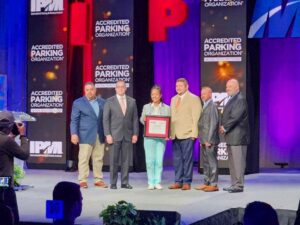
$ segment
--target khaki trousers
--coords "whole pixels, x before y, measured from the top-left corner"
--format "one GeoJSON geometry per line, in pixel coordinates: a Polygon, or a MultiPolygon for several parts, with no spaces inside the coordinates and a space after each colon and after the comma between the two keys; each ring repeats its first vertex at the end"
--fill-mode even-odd
{"type": "Polygon", "coordinates": [[[78,178],[79,182],[87,182],[87,179],[89,175],[89,163],[90,157],[92,157],[93,171],[94,178],[94,182],[102,181],[103,179],[103,175],[102,171],[103,163],[104,152],[105,144],[100,144],[99,139],[97,135],[96,142],[94,145],[88,144],[79,144],[78,166],[78,168],[79,173],[78,178]]]}

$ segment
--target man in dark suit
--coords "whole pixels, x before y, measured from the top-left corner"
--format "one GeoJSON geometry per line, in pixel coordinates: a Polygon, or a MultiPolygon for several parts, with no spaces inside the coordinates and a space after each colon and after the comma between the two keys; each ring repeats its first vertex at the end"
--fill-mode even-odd
{"type": "Polygon", "coordinates": [[[104,107],[103,123],[104,127],[104,131],[106,138],[107,143],[112,145],[110,153],[110,177],[111,189],[117,189],[118,169],[120,161],[121,163],[121,188],[132,189],[132,186],[128,182],[129,179],[128,175],[129,171],[129,167],[132,163],[132,158],[133,145],[137,142],[139,129],[137,108],[135,99],[125,95],[126,91],[126,85],[124,81],[121,80],[116,83],[116,95],[107,99],[106,103],[104,107]]]}
{"type": "Polygon", "coordinates": [[[105,101],[100,97],[96,97],[96,88],[93,83],[87,82],[84,87],[85,96],[82,97],[75,100],[72,107],[71,122],[70,126],[71,132],[71,142],[76,145],[79,143],[78,168],[79,174],[78,178],[80,185],[83,189],[88,187],[87,183],[87,179],[89,174],[89,160],[91,156],[92,158],[94,179],[94,185],[97,187],[107,188],[107,186],[103,180],[103,175],[102,171],[104,154],[105,140],[103,128],[103,109],[105,101]]]}
{"type": "Polygon", "coordinates": [[[201,148],[203,159],[204,184],[199,186],[194,189],[198,190],[202,190],[206,192],[211,192],[219,190],[217,185],[218,179],[218,166],[217,155],[219,139],[218,130],[219,125],[219,121],[218,110],[212,99],[212,89],[209,87],[203,87],[201,91],[201,98],[204,104],[200,119],[198,124],[199,126],[199,139],[201,144],[201,148]]]}
{"type": "Polygon", "coordinates": [[[220,129],[220,133],[225,135],[225,139],[227,146],[228,155],[229,161],[229,168],[231,179],[231,187],[222,189],[230,193],[243,192],[244,184],[244,176],[246,164],[247,146],[249,143],[249,134],[248,113],[247,104],[246,100],[240,92],[239,83],[236,79],[232,79],[227,82],[226,87],[226,92],[230,98],[226,104],[224,108],[222,116],[220,129]]]}

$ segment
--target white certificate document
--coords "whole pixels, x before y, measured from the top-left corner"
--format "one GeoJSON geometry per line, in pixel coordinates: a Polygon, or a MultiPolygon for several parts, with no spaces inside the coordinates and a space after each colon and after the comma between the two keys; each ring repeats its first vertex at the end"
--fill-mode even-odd
{"type": "Polygon", "coordinates": [[[148,129],[150,134],[157,134],[164,135],[166,133],[166,129],[167,125],[166,121],[158,120],[149,120],[149,129],[148,129]]]}

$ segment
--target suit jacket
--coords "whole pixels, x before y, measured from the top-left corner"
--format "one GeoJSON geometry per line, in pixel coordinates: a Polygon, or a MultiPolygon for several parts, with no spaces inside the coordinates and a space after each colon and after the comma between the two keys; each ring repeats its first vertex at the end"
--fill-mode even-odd
{"type": "Polygon", "coordinates": [[[174,96],[171,100],[171,139],[175,139],[175,137],[179,139],[197,138],[198,134],[198,122],[201,114],[202,108],[199,97],[187,91],[182,100],[177,110],[176,105],[179,95],[174,96]]]}
{"type": "Polygon", "coordinates": [[[116,95],[109,98],[106,102],[104,107],[103,122],[104,128],[104,132],[105,136],[112,135],[114,141],[121,141],[123,138],[128,141],[131,141],[133,135],[138,135],[139,129],[137,108],[135,99],[132,98],[126,95],[126,112],[124,117],[124,115],[116,95]]]}
{"type": "Polygon", "coordinates": [[[219,142],[218,127],[219,129],[219,118],[218,111],[217,107],[212,100],[204,107],[199,121],[199,139],[201,144],[205,144],[205,142],[209,142],[209,143],[217,145],[219,142]]]}
{"type": "MultiPolygon", "coordinates": [[[[152,103],[148,103],[143,106],[143,109],[142,114],[140,118],[140,122],[144,125],[144,120],[145,116],[149,115],[153,115],[152,114],[154,110],[153,106],[152,108],[152,103]]],[[[161,103],[161,107],[158,109],[160,110],[159,115],[162,116],[169,116],[171,115],[170,111],[170,107],[167,105],[163,103],[161,103]]]]}
{"type": "MultiPolygon", "coordinates": [[[[0,176],[9,176],[13,177],[14,165],[14,157],[18,158],[19,159],[25,160],[29,158],[29,142],[27,138],[25,137],[21,137],[21,146],[20,146],[11,138],[7,135],[1,132],[0,133],[0,176]]],[[[11,183],[12,186],[14,182],[12,178],[11,183]]]]}
{"type": "Polygon", "coordinates": [[[229,145],[245,145],[249,144],[250,140],[249,135],[248,112],[247,104],[246,100],[242,95],[240,92],[239,93],[232,97],[227,103],[224,108],[221,121],[221,126],[222,126],[226,129],[225,136],[225,140],[228,146],[229,145]]]}
{"type": "Polygon", "coordinates": [[[104,143],[105,141],[104,133],[103,128],[103,109],[105,102],[105,100],[99,97],[96,99],[99,105],[99,116],[97,116],[88,99],[84,95],[83,97],[76,99],[73,104],[72,109],[71,118],[71,122],[70,126],[71,134],[77,134],[79,137],[79,144],[95,144],[97,135],[98,133],[100,143],[104,143]]]}

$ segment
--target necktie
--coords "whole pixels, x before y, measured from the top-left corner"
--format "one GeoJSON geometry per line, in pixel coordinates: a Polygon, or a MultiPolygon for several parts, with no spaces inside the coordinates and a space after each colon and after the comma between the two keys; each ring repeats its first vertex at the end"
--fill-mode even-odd
{"type": "Polygon", "coordinates": [[[181,97],[178,97],[175,108],[178,109],[181,103],[181,97]]]}
{"type": "Polygon", "coordinates": [[[120,103],[123,114],[124,116],[126,112],[125,98],[124,96],[120,98],[120,103]]]}

